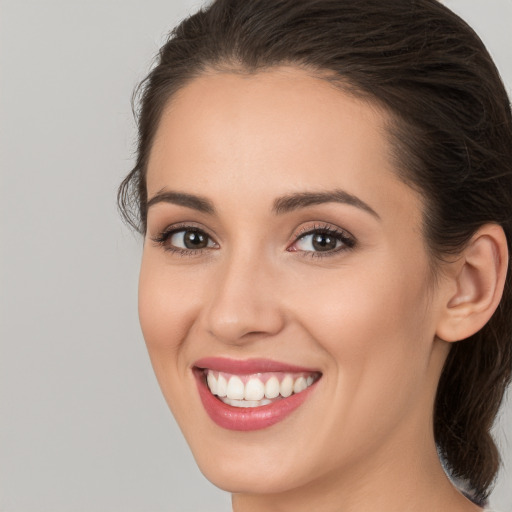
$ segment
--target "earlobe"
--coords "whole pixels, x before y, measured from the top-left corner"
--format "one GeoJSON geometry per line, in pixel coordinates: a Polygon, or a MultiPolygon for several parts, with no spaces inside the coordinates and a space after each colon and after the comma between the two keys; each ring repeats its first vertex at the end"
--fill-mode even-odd
{"type": "Polygon", "coordinates": [[[481,329],[489,320],[498,306],[502,296],[508,265],[508,251],[506,238],[501,226],[489,224],[483,226],[477,231],[461,254],[459,259],[450,265],[454,265],[452,275],[448,278],[451,282],[449,297],[443,307],[442,313],[436,334],[443,340],[451,342],[462,340],[471,336],[481,329]]]}

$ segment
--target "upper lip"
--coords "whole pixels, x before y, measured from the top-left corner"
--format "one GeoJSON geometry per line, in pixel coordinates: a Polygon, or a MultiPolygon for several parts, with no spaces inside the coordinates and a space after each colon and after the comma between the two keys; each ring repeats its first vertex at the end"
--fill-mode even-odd
{"type": "Polygon", "coordinates": [[[285,372],[294,373],[307,372],[309,373],[318,372],[318,370],[299,366],[263,358],[257,358],[242,360],[220,357],[207,357],[196,360],[193,366],[199,369],[209,369],[222,372],[242,375],[258,373],[273,372],[285,372]]]}

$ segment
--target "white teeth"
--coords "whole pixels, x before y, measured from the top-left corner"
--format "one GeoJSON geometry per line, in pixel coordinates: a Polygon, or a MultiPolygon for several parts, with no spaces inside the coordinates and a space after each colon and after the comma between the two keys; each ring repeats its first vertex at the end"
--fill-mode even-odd
{"type": "Polygon", "coordinates": [[[274,376],[273,376],[266,382],[265,387],[265,397],[269,399],[271,399],[275,398],[279,395],[280,391],[280,387],[279,380],[274,376]]]}
{"type": "Polygon", "coordinates": [[[270,404],[271,400],[266,399],[260,400],[234,400],[227,398],[223,398],[222,401],[227,404],[236,407],[247,407],[252,408],[270,404]]]}
{"type": "Polygon", "coordinates": [[[293,386],[294,384],[293,379],[290,375],[286,375],[280,385],[280,393],[284,398],[291,396],[291,395],[293,391],[293,386]]]}
{"type": "Polygon", "coordinates": [[[245,400],[253,400],[258,401],[262,399],[265,395],[265,387],[263,383],[259,379],[255,378],[251,378],[245,385],[245,391],[244,396],[245,400]]]}
{"type": "Polygon", "coordinates": [[[293,386],[293,392],[295,393],[299,393],[304,390],[308,387],[306,381],[307,380],[303,377],[299,377],[295,382],[293,386]]]}
{"type": "Polygon", "coordinates": [[[210,390],[212,394],[216,395],[218,394],[217,381],[214,376],[212,372],[208,372],[207,377],[207,383],[210,390]]]}
{"type": "Polygon", "coordinates": [[[227,397],[231,399],[240,400],[244,398],[244,384],[240,378],[236,376],[232,376],[229,380],[227,387],[227,397]]]}
{"type": "Polygon", "coordinates": [[[227,382],[225,378],[221,375],[219,373],[219,376],[217,380],[217,392],[216,394],[220,397],[225,397],[227,394],[227,382]]]}
{"type": "Polygon", "coordinates": [[[315,380],[314,376],[300,376],[294,379],[292,375],[286,374],[280,383],[277,375],[271,375],[264,385],[262,380],[256,376],[246,378],[232,375],[227,378],[219,372],[217,378],[212,370],[206,371],[206,379],[208,387],[213,395],[216,395],[226,403],[235,407],[255,407],[270,404],[273,399],[286,398],[294,394],[300,393],[313,384],[315,380]],[[246,380],[245,385],[242,379],[246,380]]]}

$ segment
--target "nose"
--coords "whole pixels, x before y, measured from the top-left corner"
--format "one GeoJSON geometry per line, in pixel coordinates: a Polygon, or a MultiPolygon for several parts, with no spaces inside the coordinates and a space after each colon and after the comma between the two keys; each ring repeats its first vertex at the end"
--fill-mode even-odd
{"type": "Polygon", "coordinates": [[[216,275],[209,293],[208,305],[203,312],[203,319],[206,329],[210,335],[222,342],[232,344],[241,344],[253,339],[264,338],[278,334],[284,328],[285,318],[280,303],[279,282],[276,271],[272,269],[272,265],[261,257],[246,255],[239,255],[228,259],[215,269],[216,275]]]}

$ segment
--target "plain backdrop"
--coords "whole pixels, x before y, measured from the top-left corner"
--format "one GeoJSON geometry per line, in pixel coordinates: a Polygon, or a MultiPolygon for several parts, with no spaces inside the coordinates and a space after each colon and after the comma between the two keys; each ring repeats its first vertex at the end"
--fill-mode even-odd
{"type": "MultiPolygon", "coordinates": [[[[136,295],[141,240],[121,223],[115,204],[116,187],[133,163],[135,133],[130,104],[133,87],[144,77],[169,28],[202,4],[201,0],[0,0],[0,299],[0,512],[91,512],[230,511],[229,496],[213,487],[200,475],[156,384],[138,325],[136,295]]],[[[475,27],[495,58],[508,87],[512,91],[512,0],[444,0],[475,27]]],[[[504,407],[496,431],[504,456],[504,466],[491,502],[501,512],[512,512],[512,399],[504,407]]]]}

